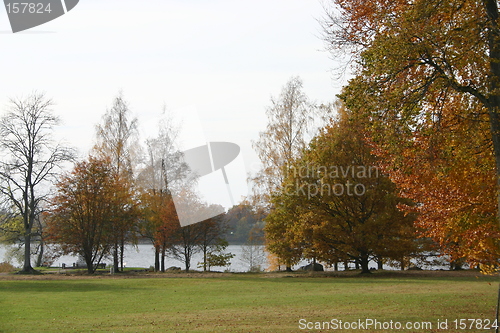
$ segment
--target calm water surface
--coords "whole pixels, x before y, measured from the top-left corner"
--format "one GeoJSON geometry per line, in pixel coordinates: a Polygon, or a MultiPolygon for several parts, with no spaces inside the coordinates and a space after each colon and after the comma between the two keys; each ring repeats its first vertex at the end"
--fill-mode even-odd
{"type": "MultiPolygon", "coordinates": [[[[153,245],[141,244],[137,246],[127,246],[125,250],[124,265],[127,267],[140,267],[147,268],[154,265],[154,249],[153,245]]],[[[242,260],[242,247],[238,245],[229,245],[226,251],[235,255],[231,260],[231,264],[228,269],[233,272],[244,272],[249,270],[249,264],[242,260]]],[[[54,263],[53,266],[60,267],[63,263],[67,266],[72,266],[77,260],[77,256],[68,255],[59,257],[54,263]]],[[[184,268],[184,263],[175,259],[167,257],[165,261],[166,268],[173,266],[184,268]]],[[[197,269],[197,264],[202,261],[202,253],[198,253],[193,256],[191,263],[191,269],[197,269]]],[[[7,258],[5,258],[6,250],[5,246],[0,245],[0,262],[6,261],[7,258]]],[[[213,267],[212,270],[217,271],[224,271],[225,267],[213,267]]],[[[268,267],[267,262],[263,262],[262,268],[264,269],[268,267]]],[[[108,265],[113,261],[108,259],[103,261],[108,265]]],[[[15,261],[10,261],[14,265],[19,266],[19,263],[15,261]]]]}
{"type": "MultiPolygon", "coordinates": [[[[124,263],[126,267],[135,267],[148,268],[154,265],[154,249],[153,245],[141,244],[137,246],[127,246],[125,252],[124,263]]],[[[231,260],[231,264],[227,269],[232,272],[245,272],[249,270],[249,264],[242,259],[243,250],[241,245],[229,245],[226,251],[235,255],[231,260]]],[[[63,264],[70,266],[77,262],[77,256],[67,255],[59,257],[54,263],[53,266],[59,267],[63,264]]],[[[166,267],[176,266],[184,269],[184,265],[182,261],[167,257],[165,261],[166,267]]],[[[202,261],[202,253],[196,253],[191,260],[191,269],[197,269],[198,263],[202,261]]],[[[0,262],[6,261],[6,247],[0,244],[0,262]]],[[[448,265],[426,266],[425,269],[448,269],[448,265]]],[[[304,260],[292,268],[296,269],[309,262],[304,260]]],[[[213,267],[211,271],[223,271],[227,268],[221,267],[213,267]]],[[[262,265],[262,269],[266,269],[269,265],[265,259],[262,265]]],[[[19,267],[21,263],[11,260],[12,265],[19,267]]],[[[109,259],[102,260],[109,266],[113,262],[109,259]]],[[[370,261],[370,267],[376,268],[376,263],[370,261]]],[[[384,266],[385,269],[396,269],[386,266],[384,266]]],[[[340,265],[342,270],[343,265],[340,265]]]]}

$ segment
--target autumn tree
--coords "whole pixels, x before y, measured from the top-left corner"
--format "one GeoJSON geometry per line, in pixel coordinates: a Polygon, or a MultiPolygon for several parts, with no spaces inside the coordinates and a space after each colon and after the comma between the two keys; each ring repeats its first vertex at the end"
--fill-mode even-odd
{"type": "Polygon", "coordinates": [[[89,273],[92,274],[103,258],[110,253],[115,243],[115,220],[120,217],[115,213],[124,209],[124,202],[133,207],[133,199],[128,186],[116,173],[108,159],[103,160],[91,156],[88,160],[77,163],[71,173],[63,177],[57,185],[57,193],[52,202],[52,208],[48,216],[48,231],[51,242],[60,245],[64,253],[81,255],[84,259],[89,273]]]}
{"type": "MultiPolygon", "coordinates": [[[[114,172],[125,181],[131,187],[135,187],[135,166],[137,162],[139,154],[138,133],[138,123],[137,118],[132,118],[130,109],[121,92],[114,100],[111,108],[107,110],[103,117],[103,122],[96,127],[97,142],[94,148],[95,153],[102,158],[109,158],[113,167],[114,172]]],[[[114,233],[116,239],[113,250],[113,265],[116,272],[123,268],[123,262],[124,248],[126,241],[133,240],[135,235],[133,231],[136,220],[127,216],[121,215],[122,218],[115,220],[114,233]]]]}
{"type": "Polygon", "coordinates": [[[431,237],[441,245],[442,251],[450,255],[453,261],[466,257],[471,265],[481,264],[486,271],[498,266],[499,207],[500,203],[500,122],[499,118],[500,96],[500,37],[497,1],[374,1],[362,3],[350,0],[335,0],[336,9],[331,11],[324,23],[326,41],[333,54],[349,52],[353,56],[355,77],[344,90],[342,98],[350,109],[365,117],[372,125],[371,137],[376,152],[385,162],[384,169],[399,186],[401,194],[418,202],[417,206],[407,210],[419,212],[417,223],[423,235],[431,237]]]}
{"type": "Polygon", "coordinates": [[[21,217],[12,210],[6,209],[0,213],[0,243],[13,244],[18,242],[22,242],[24,233],[23,230],[23,222],[21,217]]]}
{"type": "Polygon", "coordinates": [[[141,235],[151,240],[155,250],[155,271],[164,271],[165,267],[164,263],[167,249],[170,245],[172,234],[179,226],[171,191],[178,192],[184,187],[189,187],[187,177],[188,169],[182,158],[182,154],[179,150],[177,144],[178,128],[170,117],[160,121],[159,132],[157,138],[151,138],[146,141],[146,148],[147,156],[139,173],[137,183],[141,196],[141,207],[143,214],[139,228],[141,235]]]}
{"type": "MultiPolygon", "coordinates": [[[[259,139],[253,145],[262,164],[262,168],[253,179],[254,185],[254,197],[256,202],[268,211],[270,207],[270,199],[273,193],[280,191],[285,175],[285,170],[291,162],[299,157],[306,146],[313,130],[314,119],[325,115],[330,109],[326,107],[316,107],[304,93],[302,80],[298,77],[292,77],[283,88],[279,98],[271,98],[271,105],[266,112],[268,119],[267,129],[259,134],[259,139]]],[[[289,258],[281,258],[287,261],[293,261],[289,258]]],[[[282,234],[287,231],[285,229],[281,229],[282,234]]]]}
{"type": "Polygon", "coordinates": [[[175,241],[175,236],[179,230],[180,227],[174,203],[171,195],[168,192],[166,193],[155,194],[155,197],[159,198],[161,205],[156,213],[153,210],[153,214],[159,218],[159,224],[157,224],[155,231],[154,243],[155,249],[159,248],[161,253],[160,260],[160,268],[161,272],[165,272],[165,260],[167,255],[167,251],[172,247],[175,241]]]}
{"type": "Polygon", "coordinates": [[[286,192],[280,192],[274,194],[271,199],[273,205],[271,210],[265,219],[265,231],[266,247],[268,251],[276,256],[275,260],[278,264],[278,266],[285,265],[286,271],[292,272],[292,266],[298,263],[303,257],[304,240],[296,237],[295,230],[295,226],[300,217],[297,211],[296,203],[292,199],[286,192]]]}
{"type": "Polygon", "coordinates": [[[0,120],[0,147],[2,147],[2,157],[0,163],[0,193],[10,201],[12,207],[22,218],[24,250],[24,261],[22,272],[29,273],[34,271],[31,265],[31,251],[33,231],[42,202],[46,199],[48,186],[55,181],[58,172],[63,163],[73,158],[73,152],[60,144],[55,144],[51,137],[54,127],[59,123],[59,119],[53,113],[51,109],[53,103],[42,94],[38,93],[33,93],[24,99],[12,99],[8,110],[0,120]]]}
{"type": "MultiPolygon", "coordinates": [[[[6,207],[0,213],[0,245],[6,245],[6,248],[10,247],[6,253],[6,257],[14,257],[19,258],[21,262],[24,257],[24,249],[22,246],[24,235],[24,230],[22,217],[17,213],[15,209],[10,209],[6,207]]],[[[33,256],[33,250],[32,253],[33,256]]]]}
{"type": "Polygon", "coordinates": [[[304,156],[291,165],[284,183],[282,192],[273,198],[275,208],[271,212],[266,220],[266,234],[269,250],[279,255],[283,247],[281,243],[287,244],[284,249],[294,249],[296,262],[300,257],[321,260],[332,264],[347,259],[359,262],[363,273],[369,273],[369,261],[375,257],[386,256],[396,253],[409,255],[413,248],[406,248],[407,243],[411,244],[415,237],[412,228],[413,219],[397,209],[398,204],[412,204],[397,196],[395,185],[383,174],[378,171],[376,157],[372,155],[369,145],[365,141],[362,121],[352,118],[346,110],[340,108],[338,119],[324,129],[320,135],[313,139],[304,156]],[[288,221],[284,233],[273,225],[288,221]]]}
{"type": "Polygon", "coordinates": [[[165,263],[166,251],[170,244],[170,238],[178,226],[178,222],[172,198],[166,191],[160,190],[141,190],[140,199],[141,220],[139,224],[139,231],[142,236],[148,238],[153,244],[155,251],[155,271],[165,271],[165,263]]]}
{"type": "Polygon", "coordinates": [[[232,207],[228,211],[224,216],[224,222],[227,226],[226,234],[223,236],[232,244],[243,244],[246,242],[253,227],[261,223],[265,215],[262,211],[245,200],[239,204],[232,207]]]}

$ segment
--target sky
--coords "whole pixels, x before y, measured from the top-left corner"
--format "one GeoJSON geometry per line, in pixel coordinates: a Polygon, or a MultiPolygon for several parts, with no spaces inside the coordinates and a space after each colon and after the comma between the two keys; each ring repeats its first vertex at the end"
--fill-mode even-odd
{"type": "MultiPolygon", "coordinates": [[[[5,110],[10,99],[25,96],[34,91],[43,92],[54,101],[53,111],[62,118],[62,125],[57,130],[57,137],[79,150],[81,156],[85,157],[94,142],[95,127],[120,91],[139,121],[142,140],[155,136],[163,112],[174,117],[182,127],[181,145],[186,149],[211,141],[223,141],[237,143],[241,148],[239,169],[244,168],[246,173],[254,173],[260,166],[252,145],[267,123],[265,112],[270,103],[271,96],[278,96],[285,83],[293,76],[300,76],[304,83],[304,91],[311,99],[319,103],[333,101],[345,82],[336,80],[330,71],[336,65],[324,49],[319,21],[325,15],[321,0],[257,0],[251,1],[217,0],[153,0],[143,1],[121,0],[80,0],[79,4],[68,13],[52,21],[24,32],[12,34],[5,7],[0,8],[0,116],[5,110]]],[[[233,193],[238,199],[246,190],[234,189],[233,193]]]]}

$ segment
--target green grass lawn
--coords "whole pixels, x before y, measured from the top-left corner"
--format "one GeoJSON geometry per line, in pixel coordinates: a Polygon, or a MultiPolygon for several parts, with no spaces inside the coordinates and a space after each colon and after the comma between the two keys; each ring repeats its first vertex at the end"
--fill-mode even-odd
{"type": "MultiPolygon", "coordinates": [[[[432,322],[433,329],[412,329],[405,332],[456,332],[453,319],[494,319],[498,279],[469,273],[461,275],[442,272],[435,276],[420,274],[400,274],[340,277],[312,276],[304,274],[239,274],[205,277],[201,273],[178,278],[174,273],[169,278],[132,276],[71,277],[64,279],[53,279],[43,275],[36,278],[4,276],[0,280],[0,332],[324,332],[333,330],[299,329],[299,323],[330,321],[336,319],[346,322],[370,319],[386,322],[432,322]],[[438,330],[437,321],[448,321],[448,330],[438,330]]],[[[378,329],[341,331],[383,332],[378,329]]],[[[463,332],[477,332],[485,330],[468,329],[463,332]]]]}

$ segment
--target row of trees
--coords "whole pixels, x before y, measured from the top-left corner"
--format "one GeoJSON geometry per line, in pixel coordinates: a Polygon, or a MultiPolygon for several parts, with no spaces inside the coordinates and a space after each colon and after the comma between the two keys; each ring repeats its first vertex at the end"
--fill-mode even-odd
{"type": "Polygon", "coordinates": [[[204,253],[203,269],[222,264],[231,258],[222,253],[225,246],[221,239],[225,231],[223,220],[219,217],[181,228],[177,217],[172,195],[172,190],[195,211],[201,209],[221,209],[217,207],[210,207],[200,201],[191,189],[196,179],[188,178],[188,170],[175,143],[177,129],[168,121],[161,124],[158,137],[146,142],[147,158],[143,159],[137,131],[137,119],[131,117],[131,111],[121,95],[115,98],[113,105],[104,115],[102,123],[96,127],[96,143],[86,160],[77,161],[75,151],[52,142],[51,135],[58,120],[51,112],[52,102],[42,94],[34,93],[26,98],[11,101],[11,110],[0,119],[1,144],[3,148],[0,169],[0,189],[4,204],[1,223],[2,239],[14,242],[22,242],[24,246],[24,263],[22,271],[28,273],[34,272],[31,264],[32,242],[34,238],[41,247],[47,242],[57,245],[59,253],[73,253],[82,256],[91,274],[104,258],[111,257],[116,273],[122,268],[125,244],[135,244],[140,237],[150,239],[155,248],[155,270],[165,270],[165,258],[168,254],[185,262],[185,269],[189,271],[192,255],[200,250],[204,253]],[[70,163],[75,163],[72,171],[66,174],[62,171],[70,163]]]}
{"type": "Polygon", "coordinates": [[[293,77],[284,88],[280,97],[268,111],[269,125],[255,146],[268,165],[260,172],[257,186],[266,180],[267,206],[270,212],[266,218],[265,232],[268,251],[278,257],[277,261],[289,269],[303,259],[319,260],[332,265],[353,261],[360,265],[363,272],[369,272],[369,262],[373,257],[380,263],[389,260],[397,261],[403,268],[411,257],[422,251],[420,244],[415,241],[414,214],[405,214],[398,209],[398,205],[412,205],[411,201],[399,197],[395,186],[386,175],[379,170],[377,157],[371,153],[371,148],[365,140],[362,119],[355,118],[341,103],[320,109],[308,102],[303,92],[301,80],[293,77]],[[322,127],[309,144],[306,143],[310,119],[321,111],[325,117],[332,108],[336,109],[337,117],[331,117],[328,125],[322,127]]]}
{"type": "Polygon", "coordinates": [[[472,266],[480,265],[485,272],[498,269],[499,248],[500,176],[500,37],[498,1],[396,1],[392,2],[376,1],[361,4],[356,1],[335,0],[339,15],[332,13],[325,23],[325,36],[331,51],[335,53],[349,51],[356,63],[354,68],[355,78],[351,80],[340,97],[355,116],[363,120],[366,136],[380,160],[382,169],[398,187],[400,195],[414,201],[416,205],[401,205],[404,211],[417,214],[416,226],[421,236],[432,238],[453,261],[465,260],[472,266]]]}
{"type": "Polygon", "coordinates": [[[345,59],[354,76],[338,97],[337,116],[307,145],[303,131],[317,108],[308,103],[300,89],[300,81],[292,79],[268,111],[269,124],[255,146],[264,166],[257,176],[257,199],[263,198],[269,212],[265,229],[268,248],[288,269],[301,258],[319,259],[330,264],[353,258],[366,273],[369,259],[405,261],[416,254],[434,249],[456,263],[465,262],[488,273],[499,268],[500,156],[500,21],[497,1],[452,0],[446,1],[377,1],[333,0],[323,24],[324,38],[335,59],[345,59]],[[377,177],[368,171],[377,170],[377,177]]]}
{"type": "MultiPolygon", "coordinates": [[[[465,261],[486,271],[498,270],[500,205],[500,20],[497,0],[382,1],[332,0],[332,7],[323,23],[326,45],[335,57],[347,60],[354,77],[341,93],[337,104],[318,105],[306,98],[300,78],[292,78],[267,111],[269,123],[254,146],[264,166],[254,178],[254,198],[260,215],[267,216],[265,230],[268,250],[289,269],[302,257],[334,264],[354,259],[368,273],[368,260],[398,261],[403,267],[412,256],[427,250],[422,240],[432,240],[437,250],[455,262],[465,261]],[[331,118],[332,109],[337,109],[337,117],[331,118]]],[[[110,252],[116,271],[123,260],[123,247],[141,233],[155,244],[157,269],[173,243],[177,246],[173,252],[187,259],[192,251],[181,239],[190,239],[203,228],[177,228],[170,191],[177,191],[193,208],[207,209],[190,190],[190,179],[175,147],[175,127],[164,126],[158,138],[146,142],[147,154],[141,154],[136,136],[137,122],[129,118],[128,107],[120,96],[98,126],[96,146],[90,157],[58,184],[58,194],[46,205],[49,185],[56,177],[61,164],[74,158],[72,151],[50,141],[49,133],[58,120],[48,110],[51,103],[38,94],[26,100],[12,101],[12,109],[0,122],[0,144],[2,148],[0,171],[0,193],[9,200],[2,215],[4,229],[21,230],[25,250],[24,272],[32,271],[29,257],[32,236],[47,237],[41,226],[45,223],[54,225],[69,218],[87,223],[95,212],[103,212],[109,222],[101,234],[107,245],[88,255],[96,260],[110,252]],[[82,184],[86,193],[111,196],[106,202],[75,194],[89,169],[95,170],[101,183],[82,184]],[[78,213],[68,198],[82,200],[79,210],[86,205],[99,205],[78,213]],[[140,164],[134,156],[148,156],[140,164]]],[[[53,226],[50,236],[70,252],[70,242],[57,237],[62,228],[53,226]]],[[[236,221],[245,221],[245,215],[235,210],[236,221]]]]}
{"type": "Polygon", "coordinates": [[[413,226],[414,214],[406,215],[396,207],[401,204],[412,204],[407,200],[399,198],[394,184],[378,170],[376,158],[370,152],[370,148],[364,141],[360,126],[343,110],[339,109],[339,116],[316,137],[300,158],[296,160],[290,165],[281,191],[272,196],[273,209],[267,219],[268,223],[266,229],[269,249],[280,257],[288,268],[303,258],[318,260],[336,266],[339,262],[356,261],[364,273],[369,272],[369,260],[374,257],[380,264],[384,261],[392,259],[404,266],[408,258],[419,252],[413,226]]]}

